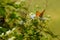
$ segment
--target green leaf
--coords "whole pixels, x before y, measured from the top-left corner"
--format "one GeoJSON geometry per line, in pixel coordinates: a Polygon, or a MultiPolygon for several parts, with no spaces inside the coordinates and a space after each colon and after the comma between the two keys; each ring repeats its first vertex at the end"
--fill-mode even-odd
{"type": "Polygon", "coordinates": [[[4,32],[4,33],[8,30],[5,28],[0,28],[0,34],[4,32]]]}
{"type": "Polygon", "coordinates": [[[15,11],[14,13],[13,11],[11,15],[10,13],[10,18],[13,19],[17,18],[16,17],[15,11]]]}
{"type": "Polygon", "coordinates": [[[18,35],[20,36],[17,36],[16,40],[23,40],[23,35],[18,35]]]}
{"type": "Polygon", "coordinates": [[[5,8],[4,7],[0,7],[0,16],[6,17],[5,16],[5,8]]]}
{"type": "Polygon", "coordinates": [[[36,26],[37,26],[38,22],[38,20],[33,20],[33,25],[36,26]]]}

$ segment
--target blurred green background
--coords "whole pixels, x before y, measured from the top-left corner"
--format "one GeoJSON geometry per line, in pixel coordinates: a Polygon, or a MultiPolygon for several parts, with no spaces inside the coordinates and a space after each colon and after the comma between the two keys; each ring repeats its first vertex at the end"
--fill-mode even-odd
{"type": "MultiPolygon", "coordinates": [[[[48,2],[47,2],[48,6],[47,7],[46,13],[47,15],[50,15],[52,20],[49,22],[48,27],[50,27],[50,28],[54,33],[60,35],[60,0],[47,0],[48,2]]],[[[28,0],[31,5],[31,8],[30,9],[34,9],[34,6],[36,6],[37,3],[39,5],[41,6],[42,5],[43,8],[43,5],[46,5],[44,4],[45,0],[28,0]],[[41,2],[42,2],[42,3],[41,2]],[[41,3],[41,4],[40,3],[41,3]],[[42,5],[43,4],[43,5],[42,5]]]]}
{"type": "Polygon", "coordinates": [[[49,26],[54,33],[55,31],[55,33],[60,35],[60,0],[48,0],[48,3],[47,14],[51,15],[52,20],[51,23],[50,25],[49,23],[49,26]]]}

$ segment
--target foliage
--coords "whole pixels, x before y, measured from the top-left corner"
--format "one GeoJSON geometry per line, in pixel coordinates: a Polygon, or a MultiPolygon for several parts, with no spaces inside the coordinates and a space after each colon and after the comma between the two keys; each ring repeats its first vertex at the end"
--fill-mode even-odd
{"type": "Polygon", "coordinates": [[[42,17],[36,17],[36,15],[35,14],[30,12],[29,10],[29,6],[27,5],[25,1],[19,0],[18,1],[14,0],[5,0],[7,1],[1,0],[0,3],[0,40],[51,40],[51,38],[54,38],[58,36],[56,35],[55,35],[51,32],[47,26],[48,23],[50,18],[49,16],[45,16],[41,18],[42,17]],[[3,19],[3,24],[2,22],[3,19]]]}

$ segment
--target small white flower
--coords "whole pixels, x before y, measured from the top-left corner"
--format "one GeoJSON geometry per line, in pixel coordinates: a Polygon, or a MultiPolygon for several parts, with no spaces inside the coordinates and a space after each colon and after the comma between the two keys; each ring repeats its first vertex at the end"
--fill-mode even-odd
{"type": "Polygon", "coordinates": [[[16,27],[11,30],[13,31],[17,28],[16,27]]]}
{"type": "Polygon", "coordinates": [[[15,38],[16,37],[12,37],[7,40],[14,40],[15,38]]]}
{"type": "Polygon", "coordinates": [[[2,28],[1,26],[0,28],[2,28]]]}
{"type": "Polygon", "coordinates": [[[3,32],[0,36],[2,37],[4,34],[3,32]]]}
{"type": "Polygon", "coordinates": [[[30,15],[31,15],[35,13],[31,12],[30,15]]]}
{"type": "Polygon", "coordinates": [[[30,18],[34,19],[36,15],[34,14],[30,16],[32,17],[30,18]]]}
{"type": "Polygon", "coordinates": [[[31,18],[34,19],[36,15],[35,14],[31,12],[30,15],[31,18]]]}
{"type": "Polygon", "coordinates": [[[0,34],[3,35],[4,35],[4,33],[0,34]]]}
{"type": "Polygon", "coordinates": [[[46,20],[46,18],[40,18],[40,20],[46,20]]]}
{"type": "Polygon", "coordinates": [[[14,3],[18,5],[22,2],[18,1],[16,2],[14,3]]]}
{"type": "Polygon", "coordinates": [[[46,20],[47,21],[51,19],[45,17],[43,18],[39,18],[42,20],[46,20]]]}
{"type": "Polygon", "coordinates": [[[25,23],[21,20],[20,23],[21,24],[25,23]]]}
{"type": "Polygon", "coordinates": [[[10,30],[6,32],[6,35],[9,35],[11,32],[11,30],[10,30]]]}

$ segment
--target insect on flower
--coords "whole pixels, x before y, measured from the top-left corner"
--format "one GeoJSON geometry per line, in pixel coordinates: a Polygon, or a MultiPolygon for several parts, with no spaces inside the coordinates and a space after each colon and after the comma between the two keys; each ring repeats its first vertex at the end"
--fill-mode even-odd
{"type": "Polygon", "coordinates": [[[45,11],[45,8],[42,12],[36,11],[36,17],[43,17],[43,15],[45,11]]]}

